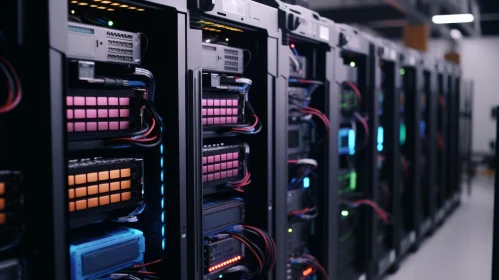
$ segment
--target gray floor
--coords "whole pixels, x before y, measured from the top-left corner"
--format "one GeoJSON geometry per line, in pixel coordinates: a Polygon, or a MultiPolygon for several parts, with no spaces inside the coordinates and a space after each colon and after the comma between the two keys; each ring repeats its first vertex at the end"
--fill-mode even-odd
{"type": "Polygon", "coordinates": [[[461,206],[454,213],[436,233],[424,242],[418,252],[410,255],[402,262],[399,271],[386,279],[393,280],[486,280],[491,279],[492,237],[493,225],[493,180],[486,178],[476,178],[473,184],[472,196],[463,195],[461,206]]]}

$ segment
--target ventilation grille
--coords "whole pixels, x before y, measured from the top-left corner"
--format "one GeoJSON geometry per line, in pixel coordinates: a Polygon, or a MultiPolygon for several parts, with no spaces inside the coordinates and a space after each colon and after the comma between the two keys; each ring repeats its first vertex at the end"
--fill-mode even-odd
{"type": "Polygon", "coordinates": [[[238,67],[226,66],[224,66],[224,70],[231,71],[237,71],[235,72],[239,71],[238,67]]]}
{"type": "Polygon", "coordinates": [[[124,61],[129,62],[133,62],[133,57],[131,56],[124,55],[112,54],[108,54],[107,57],[109,60],[124,61]]]}
{"type": "Polygon", "coordinates": [[[108,38],[113,38],[127,40],[133,40],[133,35],[120,32],[112,31],[107,31],[106,34],[108,38]]]}
{"type": "Polygon", "coordinates": [[[133,43],[129,42],[126,42],[114,40],[108,40],[108,45],[110,46],[126,48],[133,48],[133,43]]]}
{"type": "Polygon", "coordinates": [[[226,54],[233,55],[237,55],[235,56],[239,55],[239,52],[236,50],[228,49],[224,49],[224,53],[226,54]]]}

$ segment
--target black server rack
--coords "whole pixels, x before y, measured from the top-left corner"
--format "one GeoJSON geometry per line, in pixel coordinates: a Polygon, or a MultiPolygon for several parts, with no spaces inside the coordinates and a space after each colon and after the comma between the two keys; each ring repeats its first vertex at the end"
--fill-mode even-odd
{"type": "MultiPolygon", "coordinates": [[[[49,102],[49,85],[41,75],[48,76],[48,70],[44,69],[42,61],[48,61],[48,48],[37,48],[37,44],[34,38],[27,41],[24,36],[28,34],[32,35],[39,31],[38,40],[48,41],[47,31],[32,25],[26,26],[29,15],[19,9],[17,2],[5,3],[0,13],[0,53],[1,85],[3,89],[0,95],[0,217],[0,278],[18,280],[23,279],[27,274],[27,265],[46,259],[45,263],[32,267],[39,273],[45,272],[43,264],[47,266],[48,273],[53,276],[55,268],[50,261],[59,260],[61,251],[55,252],[56,244],[52,242],[37,244],[26,239],[27,235],[35,238],[34,234],[26,232],[27,228],[38,231],[38,242],[51,237],[52,228],[37,228],[38,211],[45,211],[47,224],[54,225],[54,219],[50,204],[35,198],[37,189],[27,195],[26,181],[25,175],[39,175],[41,180],[52,180],[51,170],[38,166],[34,162],[30,162],[21,154],[28,151],[34,156],[38,156],[35,145],[30,142],[31,129],[26,128],[31,125],[29,116],[33,116],[28,109],[34,105],[29,102],[49,102]],[[34,67],[23,59],[36,59],[40,64],[34,67]],[[40,259],[33,255],[38,248],[43,255],[40,259]],[[28,199],[33,208],[27,208],[23,198],[28,199]],[[28,82],[40,83],[28,86],[28,82]]],[[[40,127],[34,130],[40,132],[40,141],[48,143],[51,137],[50,130],[40,127]]],[[[38,189],[38,193],[44,194],[39,199],[52,200],[51,192],[38,189]]],[[[48,125],[51,121],[49,115],[39,117],[39,122],[48,125]]],[[[52,150],[46,148],[43,155],[47,157],[47,161],[51,160],[52,150]]],[[[46,108],[35,106],[34,114],[45,112],[46,108]]],[[[39,3],[31,3],[29,8],[35,8],[39,3]]],[[[31,178],[27,182],[32,184],[36,181],[31,178]]]]}
{"type": "MultiPolygon", "coordinates": [[[[24,234],[27,271],[24,279],[37,279],[42,275],[51,279],[79,279],[105,276],[130,266],[164,258],[164,265],[151,264],[158,276],[171,275],[177,279],[188,279],[180,273],[186,270],[186,242],[182,237],[186,220],[182,203],[185,189],[184,143],[185,133],[184,110],[184,75],[177,65],[185,59],[185,34],[177,33],[177,29],[185,25],[186,4],[179,1],[178,8],[128,1],[93,3],[78,1],[41,1],[34,3],[26,3],[15,14],[19,15],[16,33],[5,32],[9,35],[18,34],[19,52],[27,66],[21,68],[21,83],[26,94],[19,108],[17,131],[12,131],[20,137],[10,144],[5,156],[23,172],[26,184],[33,186],[25,191],[26,219],[24,234]],[[113,259],[103,259],[100,250],[112,240],[121,246],[113,246],[113,259]],[[176,37],[180,44],[162,45],[164,32],[176,37]],[[11,148],[22,144],[23,151],[40,160],[27,160],[19,155],[19,150],[11,148]],[[46,14],[47,23],[33,21],[40,14],[46,14]],[[81,244],[92,246],[95,251],[83,252],[81,244]],[[108,222],[116,219],[125,223],[120,227],[108,222]],[[166,77],[157,80],[153,87],[153,74],[166,77]],[[34,135],[37,140],[36,145],[27,143],[34,135]],[[142,19],[136,22],[128,21],[130,16],[142,19]],[[138,70],[141,66],[149,68],[150,72],[138,70]]],[[[138,269],[130,274],[140,274],[138,269]]]]}
{"type": "Polygon", "coordinates": [[[386,239],[381,248],[384,254],[378,254],[377,263],[377,269],[376,278],[382,277],[390,268],[393,271],[397,269],[398,265],[396,252],[400,239],[398,228],[401,218],[401,194],[403,174],[403,168],[401,158],[401,145],[400,136],[401,118],[403,117],[404,109],[401,97],[402,87],[402,75],[400,74],[402,58],[402,48],[398,45],[388,40],[378,39],[377,52],[380,57],[379,67],[381,72],[381,77],[382,81],[379,96],[379,125],[377,139],[377,149],[380,153],[378,161],[380,165],[380,169],[379,180],[380,184],[379,199],[383,208],[392,215],[391,221],[388,225],[384,226],[386,234],[386,239]]]}
{"type": "Polygon", "coordinates": [[[275,164],[274,152],[281,143],[273,143],[276,124],[274,106],[280,85],[277,73],[277,62],[279,39],[277,9],[250,0],[222,1],[199,1],[188,1],[189,13],[187,33],[188,50],[187,63],[187,102],[192,107],[187,111],[188,133],[192,147],[188,147],[187,158],[191,161],[188,179],[188,216],[192,218],[188,235],[189,245],[189,279],[216,279],[220,278],[237,279],[244,277],[263,279],[270,278],[273,272],[267,273],[274,266],[276,249],[285,245],[276,243],[268,235],[274,236],[274,187],[279,183],[274,175],[282,165],[275,164]]]}
{"type": "Polygon", "coordinates": [[[399,231],[401,237],[397,255],[404,256],[410,248],[417,249],[417,228],[420,224],[419,217],[421,206],[421,194],[420,190],[421,182],[421,171],[419,164],[421,149],[421,117],[420,106],[422,87],[422,72],[421,57],[420,53],[414,50],[405,48],[403,54],[403,64],[400,73],[403,77],[403,90],[404,110],[403,121],[401,124],[401,132],[403,141],[401,153],[404,171],[404,175],[402,201],[402,209],[403,217],[399,231]]]}
{"type": "Polygon", "coordinates": [[[279,14],[279,27],[282,37],[279,47],[279,67],[278,72],[284,86],[277,94],[276,104],[283,113],[278,119],[283,130],[276,130],[276,142],[284,147],[284,153],[275,164],[288,166],[275,175],[282,178],[282,185],[276,185],[275,200],[275,226],[276,242],[284,245],[278,257],[275,279],[319,279],[336,278],[337,264],[337,238],[338,210],[336,197],[337,183],[337,155],[338,109],[338,88],[334,81],[335,56],[338,34],[333,22],[320,16],[314,11],[298,6],[278,2],[279,14]]]}
{"type": "Polygon", "coordinates": [[[446,148],[447,178],[445,194],[444,210],[445,216],[451,213],[453,209],[453,205],[454,195],[458,187],[457,185],[459,180],[458,176],[462,176],[456,172],[458,172],[459,157],[457,148],[459,139],[458,138],[456,132],[458,132],[459,120],[458,116],[459,108],[459,96],[460,84],[458,83],[459,79],[459,74],[457,66],[451,62],[446,62],[446,70],[447,74],[446,79],[448,93],[446,102],[447,108],[446,112],[447,114],[447,139],[446,148]]]}
{"type": "Polygon", "coordinates": [[[417,236],[421,239],[431,232],[433,225],[433,217],[435,213],[436,167],[436,146],[437,104],[438,100],[437,91],[437,82],[436,63],[432,56],[428,55],[422,55],[422,68],[423,90],[420,94],[420,105],[421,119],[420,124],[421,136],[420,140],[421,150],[420,161],[419,165],[421,169],[421,184],[419,188],[421,201],[420,223],[417,236]]]}
{"type": "Polygon", "coordinates": [[[377,196],[378,172],[377,161],[378,157],[377,144],[378,112],[378,90],[380,86],[380,73],[378,69],[379,58],[374,45],[366,36],[356,29],[350,26],[339,24],[338,28],[340,33],[339,38],[338,63],[335,64],[335,79],[340,88],[340,123],[338,135],[339,167],[339,187],[337,193],[340,209],[339,213],[340,221],[338,241],[339,279],[371,279],[375,271],[374,256],[377,251],[373,245],[379,241],[384,242],[385,234],[376,224],[381,223],[388,223],[388,216],[376,203],[377,196]]]}
{"type": "Polygon", "coordinates": [[[64,147],[62,100],[63,85],[62,74],[62,51],[67,43],[53,34],[65,24],[65,15],[56,13],[65,7],[65,3],[55,3],[55,1],[42,1],[21,3],[14,1],[5,4],[0,12],[0,51],[2,74],[2,88],[10,88],[9,93],[3,89],[0,110],[0,128],[1,132],[0,163],[0,209],[0,278],[11,279],[35,279],[42,275],[51,279],[68,279],[69,271],[67,265],[68,260],[67,241],[65,233],[67,204],[64,203],[65,191],[63,175],[65,168],[65,156],[59,148],[64,147]],[[24,207],[18,208],[19,194],[24,196],[24,207]],[[15,177],[20,171],[23,181],[21,185],[17,184],[15,177]]]}
{"type": "Polygon", "coordinates": [[[447,132],[448,128],[447,121],[448,99],[447,66],[446,68],[447,62],[439,59],[436,64],[437,80],[438,105],[437,108],[437,122],[436,141],[437,145],[436,150],[436,173],[435,196],[435,206],[434,223],[436,227],[444,221],[445,216],[445,212],[444,208],[446,199],[446,188],[448,179],[447,174],[447,170],[448,166],[447,161],[447,140],[448,134],[447,132]]]}
{"type": "Polygon", "coordinates": [[[453,160],[454,168],[454,179],[452,193],[450,198],[451,204],[450,208],[453,210],[460,205],[461,195],[462,171],[462,161],[460,156],[460,152],[459,148],[460,144],[460,106],[462,98],[461,88],[462,82],[462,74],[459,65],[453,63],[453,74],[454,78],[453,85],[454,89],[453,114],[453,121],[452,126],[455,126],[454,133],[454,137],[455,141],[452,148],[453,148],[452,152],[454,155],[454,162],[453,160]]]}

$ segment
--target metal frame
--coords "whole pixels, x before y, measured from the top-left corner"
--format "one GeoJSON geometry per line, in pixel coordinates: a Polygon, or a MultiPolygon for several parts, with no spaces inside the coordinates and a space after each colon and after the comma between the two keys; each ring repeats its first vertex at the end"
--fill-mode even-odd
{"type": "Polygon", "coordinates": [[[377,50],[381,62],[391,64],[389,70],[393,70],[386,75],[391,75],[390,84],[384,88],[383,97],[384,117],[388,120],[384,126],[384,145],[387,156],[385,166],[382,172],[387,174],[388,187],[391,193],[391,200],[393,220],[393,224],[388,227],[388,236],[391,240],[390,244],[391,249],[383,259],[378,260],[376,278],[381,278],[390,267],[397,267],[398,263],[396,256],[396,252],[400,239],[399,233],[397,227],[400,226],[400,211],[401,207],[399,194],[400,190],[401,171],[400,164],[400,95],[402,84],[402,77],[399,73],[401,62],[401,50],[400,46],[388,40],[379,39],[377,50]]]}
{"type": "Polygon", "coordinates": [[[426,199],[428,200],[428,218],[425,219],[424,214],[423,214],[425,210],[419,212],[420,218],[417,237],[421,239],[431,232],[433,225],[433,217],[435,213],[435,209],[436,199],[434,190],[436,182],[436,126],[437,122],[436,118],[437,114],[437,84],[436,65],[433,57],[423,54],[421,63],[423,68],[423,84],[426,102],[426,110],[425,115],[426,121],[425,137],[424,141],[426,142],[425,156],[426,158],[424,178],[422,178],[421,189],[424,193],[425,185],[427,188],[427,194],[421,193],[422,196],[427,195],[426,199]],[[426,85],[425,72],[428,73],[429,82],[426,85]]]}
{"type": "MultiPolygon", "coordinates": [[[[331,124],[331,134],[328,138],[327,146],[323,159],[319,159],[319,164],[324,163],[322,178],[323,186],[318,188],[321,193],[319,200],[320,217],[322,221],[318,229],[322,238],[318,244],[322,244],[322,251],[317,257],[326,270],[330,278],[336,278],[338,261],[336,257],[338,233],[335,225],[338,225],[338,216],[339,210],[336,196],[338,181],[338,148],[337,140],[339,109],[337,101],[339,88],[334,81],[334,66],[336,62],[335,52],[338,36],[337,30],[332,21],[321,17],[314,11],[298,6],[276,1],[279,9],[279,29],[282,36],[278,46],[279,60],[278,72],[282,88],[279,88],[276,101],[276,128],[281,127],[275,131],[276,156],[276,166],[280,163],[285,163],[276,174],[276,182],[282,182],[275,185],[276,190],[275,199],[275,224],[276,244],[282,244],[286,248],[286,239],[288,215],[286,209],[286,203],[288,179],[287,151],[288,109],[288,97],[287,93],[289,73],[288,37],[292,36],[296,39],[311,43],[323,48],[327,45],[326,61],[317,61],[319,67],[324,67],[325,83],[325,113],[328,117],[331,124]],[[316,30],[307,34],[294,29],[289,28],[289,16],[308,22],[315,23],[316,30]]],[[[288,261],[286,250],[279,250],[274,279],[285,279],[288,261]]]]}
{"type": "MultiPolygon", "coordinates": [[[[373,116],[377,115],[377,97],[375,93],[380,81],[375,69],[379,62],[376,53],[375,46],[369,41],[367,37],[354,27],[342,24],[337,24],[340,34],[339,38],[338,61],[336,64],[335,77],[337,84],[341,85],[343,81],[348,79],[343,67],[343,52],[351,53],[363,56],[359,68],[363,66],[363,72],[359,70],[359,79],[363,80],[363,84],[359,84],[359,88],[363,94],[362,98],[368,106],[363,108],[369,116],[373,116]]],[[[366,198],[375,198],[377,194],[374,185],[377,180],[377,154],[375,142],[377,141],[377,129],[375,129],[376,133],[370,133],[368,145],[362,151],[356,151],[356,171],[360,174],[356,177],[363,179],[357,181],[358,187],[361,183],[361,188],[366,198]]],[[[358,210],[363,228],[363,234],[358,237],[364,239],[360,242],[367,245],[363,248],[363,256],[359,256],[362,260],[364,272],[359,273],[358,278],[367,277],[367,279],[372,279],[375,265],[373,261],[374,250],[372,245],[375,241],[375,222],[376,217],[374,212],[366,208],[358,210]]],[[[371,132],[373,127],[377,127],[378,118],[369,118],[368,125],[371,132]]]]}
{"type": "Polygon", "coordinates": [[[404,219],[407,219],[407,214],[409,214],[410,223],[412,229],[404,236],[400,240],[397,256],[402,257],[410,249],[415,250],[420,246],[416,237],[418,225],[420,224],[420,214],[421,203],[420,181],[421,177],[420,170],[418,166],[421,147],[419,138],[420,116],[420,94],[422,91],[422,68],[420,62],[420,53],[412,49],[404,48],[403,58],[403,67],[411,70],[406,72],[406,76],[414,72],[412,88],[408,88],[404,80],[405,98],[406,102],[404,118],[407,125],[407,134],[406,147],[409,165],[409,173],[408,180],[405,181],[404,189],[410,193],[407,203],[412,204],[407,206],[411,209],[404,208],[404,219]]]}
{"type": "MultiPolygon", "coordinates": [[[[267,104],[265,117],[260,116],[264,128],[260,134],[252,137],[259,137],[260,140],[265,141],[266,151],[260,151],[260,159],[264,160],[264,173],[253,172],[259,179],[252,178],[253,185],[259,188],[253,188],[247,192],[249,196],[245,202],[247,209],[251,207],[252,211],[247,211],[246,219],[251,224],[265,230],[275,238],[274,227],[274,209],[277,208],[274,202],[274,187],[279,181],[274,176],[275,171],[281,167],[274,164],[275,156],[274,149],[283,143],[274,143],[274,132],[270,128],[276,126],[274,105],[278,90],[279,82],[277,75],[277,62],[274,58],[278,57],[277,47],[279,39],[277,9],[249,0],[238,0],[238,4],[243,3],[245,8],[243,14],[236,14],[224,9],[224,0],[207,1],[199,0],[188,1],[189,15],[190,19],[201,16],[210,18],[228,25],[235,25],[240,28],[267,33],[267,91],[265,104],[267,104]]],[[[188,186],[187,195],[189,199],[187,203],[190,230],[188,231],[189,249],[189,274],[188,279],[203,279],[204,272],[203,261],[203,242],[202,209],[203,202],[202,187],[201,157],[203,141],[200,111],[202,87],[201,81],[202,69],[202,31],[191,26],[187,20],[187,67],[188,79],[187,83],[188,93],[188,121],[191,125],[188,129],[189,138],[188,167],[191,172],[188,177],[188,186]]],[[[275,240],[278,248],[284,245],[275,240]]],[[[255,93],[264,96],[262,92],[255,93]]]]}

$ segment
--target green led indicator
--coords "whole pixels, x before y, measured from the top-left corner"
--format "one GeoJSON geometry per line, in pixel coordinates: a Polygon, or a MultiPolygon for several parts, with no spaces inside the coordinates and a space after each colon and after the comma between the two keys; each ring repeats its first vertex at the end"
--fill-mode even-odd
{"type": "Polygon", "coordinates": [[[405,75],[406,72],[404,68],[403,68],[399,70],[400,75],[405,75]]]}
{"type": "Polygon", "coordinates": [[[352,68],[356,66],[356,63],[352,61],[351,63],[350,61],[350,65],[352,68]]]}
{"type": "Polygon", "coordinates": [[[355,190],[356,188],[356,172],[351,172],[350,175],[350,188],[351,190],[355,190]]]}
{"type": "Polygon", "coordinates": [[[342,212],[341,210],[341,214],[343,217],[347,217],[349,214],[349,212],[345,210],[343,210],[342,212]]]}
{"type": "Polygon", "coordinates": [[[293,229],[292,231],[292,228],[288,228],[288,233],[292,233],[293,229]]]}
{"type": "Polygon", "coordinates": [[[405,124],[401,124],[400,129],[400,144],[403,145],[404,145],[404,144],[406,140],[406,128],[405,124]]]}
{"type": "Polygon", "coordinates": [[[108,26],[113,26],[114,24],[114,22],[112,21],[108,21],[108,26]]]}

